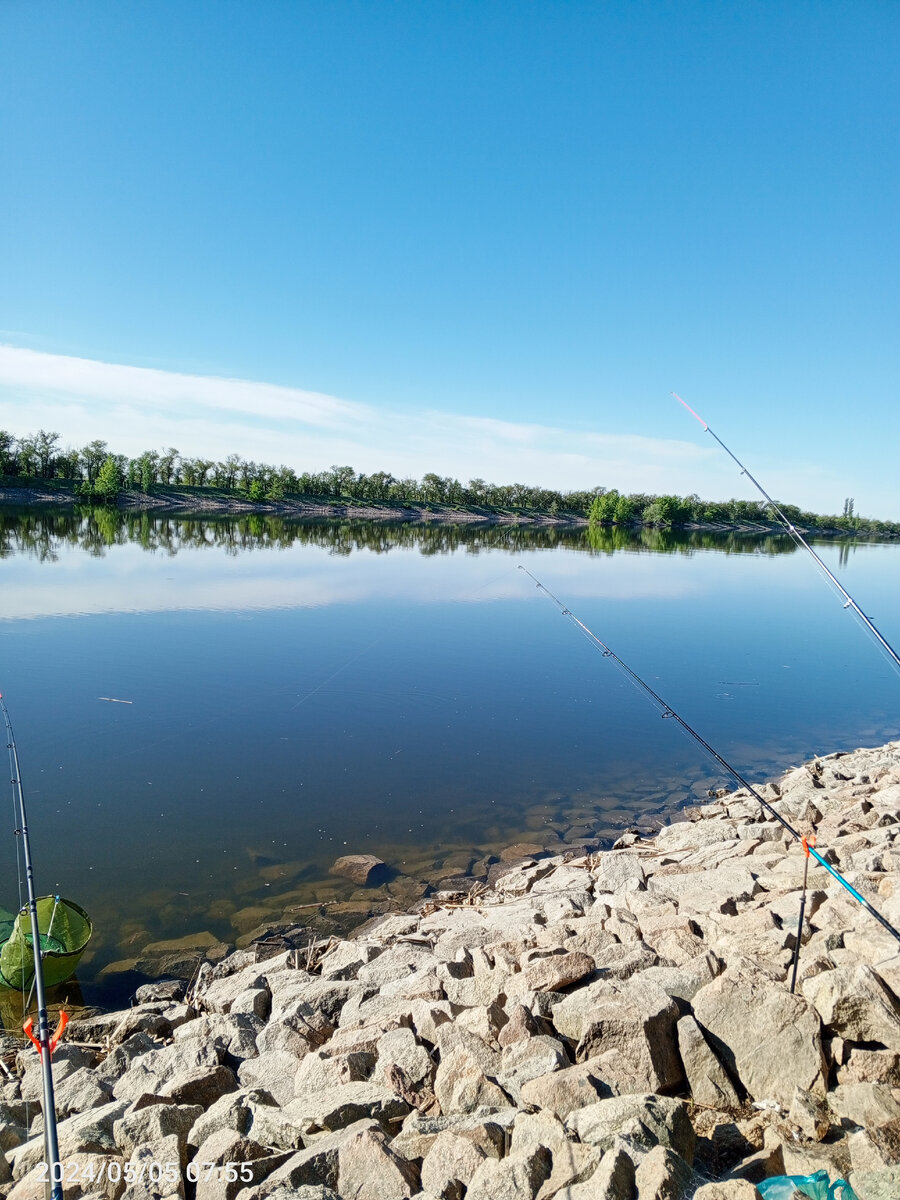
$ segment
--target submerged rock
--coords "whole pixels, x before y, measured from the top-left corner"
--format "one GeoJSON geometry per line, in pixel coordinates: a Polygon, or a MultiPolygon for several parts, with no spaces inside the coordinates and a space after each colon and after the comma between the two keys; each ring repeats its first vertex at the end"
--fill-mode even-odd
{"type": "Polygon", "coordinates": [[[362,854],[342,856],[335,861],[331,868],[331,873],[348,879],[360,886],[364,886],[375,882],[386,875],[386,864],[380,859],[372,855],[362,854]]]}

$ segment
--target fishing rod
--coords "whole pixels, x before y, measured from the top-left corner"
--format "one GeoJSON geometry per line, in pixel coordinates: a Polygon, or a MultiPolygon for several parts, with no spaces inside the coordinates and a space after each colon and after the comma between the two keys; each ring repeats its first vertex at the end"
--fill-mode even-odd
{"type": "Polygon", "coordinates": [[[25,1031],[39,1051],[42,1075],[45,1159],[48,1170],[48,1181],[50,1188],[50,1200],[63,1200],[51,1058],[59,1036],[50,1033],[44,985],[40,934],[25,803],[15,739],[7,707],[0,692],[0,706],[5,722],[8,739],[8,749],[14,795],[17,802],[19,826],[15,833],[20,837],[23,850],[34,963],[34,988],[38,1011],[38,1030],[36,1038],[32,1033],[32,1021],[26,1022],[25,1031]]]}
{"type": "Polygon", "coordinates": [[[801,843],[807,854],[811,856],[873,917],[900,943],[900,932],[859,893],[814,847],[810,839],[806,838],[770,803],[717,751],[624,661],[620,658],[526,568],[520,564],[519,569],[531,578],[537,587],[547,595],[561,612],[604,657],[612,660],[635,686],[649,698],[664,719],[671,719],[743,788],[747,790],[782,826],[792,837],[801,843]]]}
{"type": "Polygon", "coordinates": [[[896,668],[900,669],[900,657],[888,641],[854,599],[779,506],[744,465],[696,412],[676,393],[670,393],[703,427],[736,464],[740,469],[741,474],[745,475],[764,498],[766,503],[793,539],[810,554],[818,567],[843,598],[845,609],[849,608],[858,616],[891,660],[896,668]]]}

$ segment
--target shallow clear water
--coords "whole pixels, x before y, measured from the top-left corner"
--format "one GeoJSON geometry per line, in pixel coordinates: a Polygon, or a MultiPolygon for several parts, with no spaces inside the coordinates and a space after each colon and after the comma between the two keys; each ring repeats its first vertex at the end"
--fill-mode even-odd
{"type": "MultiPolygon", "coordinates": [[[[565,621],[516,566],[526,565],[739,770],[758,780],[818,752],[884,742],[900,729],[900,679],[802,554],[786,539],[659,535],[590,539],[586,531],[508,529],[453,531],[248,522],[54,517],[0,512],[0,684],[12,714],[27,795],[38,890],[71,896],[93,912],[98,934],[79,975],[87,999],[114,998],[117,976],[99,976],[104,965],[136,953],[145,940],[205,930],[231,941],[252,920],[233,911],[263,907],[276,919],[287,902],[349,898],[353,887],[327,875],[334,857],[349,852],[376,852],[401,874],[422,879],[450,873],[513,840],[613,833],[639,818],[664,814],[728,781],[565,621]]],[[[891,641],[900,644],[900,546],[824,544],[817,549],[891,641]]],[[[0,907],[18,901],[10,808],[6,836],[0,832],[0,907]]]]}

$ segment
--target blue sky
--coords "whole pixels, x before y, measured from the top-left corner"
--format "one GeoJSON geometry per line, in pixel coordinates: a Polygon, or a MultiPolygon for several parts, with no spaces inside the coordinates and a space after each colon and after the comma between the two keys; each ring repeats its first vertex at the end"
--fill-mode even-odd
{"type": "Polygon", "coordinates": [[[187,453],[228,453],[317,469],[336,461],[418,475],[428,471],[551,484],[751,496],[747,483],[668,394],[677,389],[779,498],[833,512],[852,494],[862,512],[900,519],[894,476],[897,440],[898,92],[900,9],[888,3],[389,2],[50,3],[9,0],[0,8],[0,262],[0,425],[20,433],[44,425],[75,445],[99,435],[126,453],[170,443],[187,453]]]}

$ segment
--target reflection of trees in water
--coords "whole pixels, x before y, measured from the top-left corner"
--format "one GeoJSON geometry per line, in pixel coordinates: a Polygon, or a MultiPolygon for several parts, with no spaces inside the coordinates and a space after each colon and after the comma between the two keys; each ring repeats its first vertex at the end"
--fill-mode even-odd
{"type": "Polygon", "coordinates": [[[235,555],[261,549],[284,549],[296,545],[312,545],[342,556],[363,550],[378,554],[406,548],[427,555],[500,550],[511,552],[562,547],[606,556],[616,551],[691,554],[699,550],[773,555],[792,553],[798,548],[788,536],[754,530],[725,532],[652,528],[464,524],[450,525],[291,518],[261,514],[181,516],[126,512],[106,507],[80,511],[0,507],[0,557],[23,553],[47,562],[55,561],[61,548],[76,547],[100,557],[112,546],[139,543],[147,552],[174,555],[181,550],[214,547],[235,555]]]}
{"type": "Polygon", "coordinates": [[[848,565],[851,552],[855,552],[858,548],[858,542],[846,540],[839,543],[839,567],[845,567],[848,565]]]}
{"type": "Polygon", "coordinates": [[[752,530],[707,531],[648,526],[642,527],[590,526],[584,532],[584,541],[593,553],[611,554],[616,551],[691,554],[699,550],[711,550],[731,554],[763,554],[771,556],[792,553],[799,548],[787,533],[752,530]]]}

